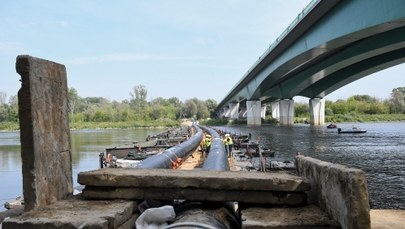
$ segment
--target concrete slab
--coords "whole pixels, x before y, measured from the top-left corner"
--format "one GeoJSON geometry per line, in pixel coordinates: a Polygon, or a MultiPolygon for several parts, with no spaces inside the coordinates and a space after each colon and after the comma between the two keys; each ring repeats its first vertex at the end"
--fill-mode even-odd
{"type": "Polygon", "coordinates": [[[184,188],[179,189],[147,188],[142,188],[102,187],[86,186],[82,194],[84,198],[93,199],[125,199],[140,200],[147,199],[164,200],[183,199],[191,201],[217,201],[221,202],[226,201],[235,201],[241,203],[266,204],[277,205],[286,205],[290,206],[305,205],[307,202],[307,197],[305,193],[301,192],[278,192],[264,191],[232,190],[214,190],[206,189],[184,188]]]}
{"type": "Polygon", "coordinates": [[[310,186],[304,178],[288,174],[276,173],[257,173],[243,172],[221,171],[185,170],[149,169],[133,169],[111,168],[106,168],[93,171],[79,173],[78,178],[78,182],[83,185],[90,186],[117,187],[150,188],[193,188],[204,189],[227,190],[272,191],[297,192],[306,191],[310,190],[310,186]]]}
{"type": "Polygon", "coordinates": [[[278,228],[276,229],[309,228],[319,228],[317,229],[326,228],[330,229],[333,228],[340,228],[338,224],[329,218],[326,213],[322,212],[319,208],[313,205],[303,206],[305,207],[275,208],[268,208],[254,207],[241,210],[242,218],[242,229],[271,229],[278,228]]]}
{"type": "Polygon", "coordinates": [[[73,197],[69,199],[58,201],[53,204],[24,213],[17,217],[7,219],[3,222],[2,229],[10,229],[19,228],[23,229],[56,228],[60,228],[64,229],[71,228],[92,228],[96,229],[101,228],[118,228],[134,218],[134,214],[136,210],[136,203],[133,201],[125,201],[121,200],[107,201],[103,200],[95,201],[84,200],[79,197],[73,197]]]}

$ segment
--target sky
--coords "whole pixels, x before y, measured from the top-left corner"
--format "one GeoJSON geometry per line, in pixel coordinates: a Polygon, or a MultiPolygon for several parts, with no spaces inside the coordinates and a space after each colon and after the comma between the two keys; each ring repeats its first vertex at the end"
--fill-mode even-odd
{"type": "MultiPolygon", "coordinates": [[[[202,100],[213,99],[220,102],[244,75],[255,62],[308,4],[311,0],[223,0],[219,1],[209,0],[202,1],[192,0],[73,0],[65,1],[43,0],[1,0],[0,5],[0,92],[5,92],[9,96],[16,95],[20,87],[19,76],[15,70],[15,60],[18,55],[29,55],[66,65],[69,88],[76,88],[80,97],[102,97],[118,101],[131,98],[130,93],[136,85],[144,85],[148,92],[147,99],[176,97],[183,101],[192,98],[197,98],[202,100]]],[[[365,94],[382,99],[389,98],[392,89],[405,85],[405,81],[402,76],[405,72],[405,65],[402,64],[363,78],[326,96],[327,100],[345,99],[353,95],[365,94]]],[[[296,97],[295,101],[308,101],[308,98],[296,97]]]]}

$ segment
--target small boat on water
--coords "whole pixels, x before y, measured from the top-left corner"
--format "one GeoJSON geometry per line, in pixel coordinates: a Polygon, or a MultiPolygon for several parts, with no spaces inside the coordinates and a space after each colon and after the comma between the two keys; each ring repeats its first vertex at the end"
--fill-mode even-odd
{"type": "Polygon", "coordinates": [[[328,125],[327,128],[329,129],[333,129],[337,128],[337,125],[332,123],[328,125]]]}
{"type": "Polygon", "coordinates": [[[351,134],[361,133],[365,133],[368,131],[364,129],[360,129],[356,127],[352,127],[351,129],[343,130],[340,128],[338,128],[338,133],[341,134],[346,134],[344,133],[351,134]]]}

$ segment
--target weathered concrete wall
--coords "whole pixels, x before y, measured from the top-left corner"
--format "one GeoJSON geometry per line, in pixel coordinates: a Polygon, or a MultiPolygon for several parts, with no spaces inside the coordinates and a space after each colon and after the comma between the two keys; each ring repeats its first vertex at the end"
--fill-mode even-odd
{"type": "Polygon", "coordinates": [[[16,64],[16,70],[21,76],[21,87],[18,93],[21,146],[23,181],[23,190],[25,209],[27,211],[35,208],[44,206],[64,198],[73,192],[70,138],[70,134],[68,118],[68,104],[67,79],[65,66],[60,64],[29,56],[23,55],[17,57],[16,64]]]}
{"type": "Polygon", "coordinates": [[[331,218],[339,222],[342,228],[354,229],[359,228],[365,229],[370,228],[370,211],[366,177],[364,171],[357,169],[349,168],[345,166],[330,163],[307,157],[299,156],[297,159],[297,167],[299,175],[306,178],[311,185],[311,189],[308,193],[309,200],[317,205],[329,214],[331,218]]]}

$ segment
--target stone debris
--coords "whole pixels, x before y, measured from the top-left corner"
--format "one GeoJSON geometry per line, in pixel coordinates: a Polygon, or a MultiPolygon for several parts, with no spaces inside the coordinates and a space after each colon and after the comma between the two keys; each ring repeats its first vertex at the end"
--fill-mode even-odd
{"type": "Polygon", "coordinates": [[[29,229],[50,228],[60,228],[64,229],[73,228],[88,228],[101,229],[120,228],[125,229],[134,227],[134,223],[138,215],[135,213],[137,205],[134,201],[112,200],[108,201],[104,200],[92,201],[82,199],[78,196],[74,196],[74,197],[64,200],[59,201],[50,205],[26,212],[19,216],[7,219],[3,222],[2,229],[25,228],[29,229]]]}

